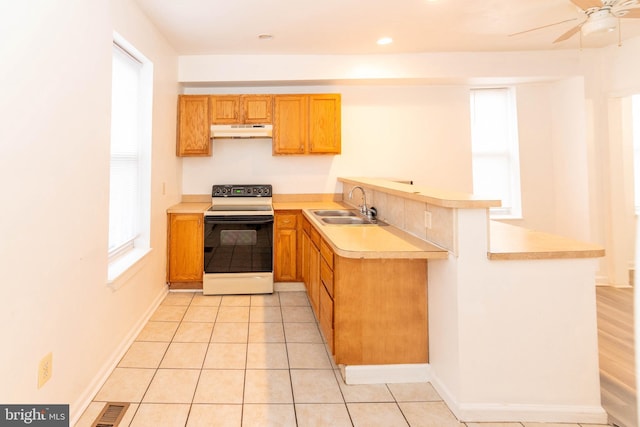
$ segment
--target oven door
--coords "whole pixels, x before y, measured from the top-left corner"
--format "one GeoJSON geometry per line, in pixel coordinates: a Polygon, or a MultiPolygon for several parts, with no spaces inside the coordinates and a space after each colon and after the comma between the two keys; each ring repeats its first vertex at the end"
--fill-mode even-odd
{"type": "Polygon", "coordinates": [[[204,216],[204,275],[217,274],[242,273],[273,273],[273,231],[274,217],[270,215],[227,215],[219,216],[204,216]]]}

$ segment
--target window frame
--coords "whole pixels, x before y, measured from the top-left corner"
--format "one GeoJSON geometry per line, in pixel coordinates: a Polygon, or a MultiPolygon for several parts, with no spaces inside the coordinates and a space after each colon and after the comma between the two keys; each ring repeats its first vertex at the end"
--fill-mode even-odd
{"type": "MultiPolygon", "coordinates": [[[[146,256],[150,251],[150,207],[151,185],[151,146],[152,112],[153,74],[153,64],[131,44],[114,31],[112,47],[112,62],[116,54],[114,50],[126,55],[136,62],[140,64],[139,74],[138,97],[137,142],[137,181],[136,216],[135,214],[136,228],[135,233],[129,240],[121,242],[117,246],[107,250],[108,264],[107,283],[112,284],[146,256]]],[[[112,151],[112,143],[110,138],[109,171],[109,185],[111,186],[113,177],[111,171],[114,158],[112,151]]],[[[111,214],[109,213],[109,225],[111,222],[111,214]]],[[[110,96],[113,103],[113,90],[110,96]]],[[[109,195],[109,206],[111,206],[111,199],[109,195]]]]}

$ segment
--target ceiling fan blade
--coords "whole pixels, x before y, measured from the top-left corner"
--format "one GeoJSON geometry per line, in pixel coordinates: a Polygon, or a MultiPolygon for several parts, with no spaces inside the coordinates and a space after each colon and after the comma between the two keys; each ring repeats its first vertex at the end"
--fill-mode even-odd
{"type": "Polygon", "coordinates": [[[600,0],[571,0],[571,2],[583,10],[586,10],[592,8],[600,8],[603,6],[603,2],[600,0]]]}
{"type": "Polygon", "coordinates": [[[578,18],[571,18],[573,19],[569,19],[537,27],[522,31],[514,33],[508,35],[509,37],[519,35],[530,32],[557,25],[562,24],[568,22],[574,21],[578,18]]]}
{"type": "Polygon", "coordinates": [[[566,40],[570,38],[574,35],[579,32],[584,22],[569,30],[556,39],[553,43],[557,43],[566,40]]]}
{"type": "Polygon", "coordinates": [[[625,14],[621,15],[620,18],[640,18],[640,8],[634,8],[632,9],[628,9],[625,14]]]}

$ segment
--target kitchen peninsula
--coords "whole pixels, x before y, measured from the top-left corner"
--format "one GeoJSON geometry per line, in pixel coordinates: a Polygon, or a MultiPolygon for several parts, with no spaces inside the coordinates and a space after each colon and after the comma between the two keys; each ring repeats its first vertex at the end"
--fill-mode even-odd
{"type": "MultiPolygon", "coordinates": [[[[489,220],[489,206],[499,206],[499,201],[481,200],[472,195],[447,192],[377,179],[361,178],[338,178],[343,184],[344,201],[354,185],[364,187],[369,205],[376,206],[380,218],[418,237],[448,250],[448,258],[428,261],[429,366],[416,366],[415,377],[431,382],[458,418],[463,421],[498,421],[579,422],[606,423],[606,414],[600,404],[595,288],[596,259],[604,255],[604,250],[596,245],[514,227],[489,220]]],[[[392,382],[394,371],[383,367],[358,367],[351,370],[346,368],[347,381],[366,382],[370,377],[392,382]]]]}

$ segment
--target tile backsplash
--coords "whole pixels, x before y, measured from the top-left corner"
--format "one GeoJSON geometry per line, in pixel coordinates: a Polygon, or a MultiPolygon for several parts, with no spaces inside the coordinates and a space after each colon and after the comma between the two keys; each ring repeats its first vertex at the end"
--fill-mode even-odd
{"type": "MultiPolygon", "coordinates": [[[[445,208],[376,190],[362,186],[365,190],[367,207],[376,207],[378,214],[378,218],[423,240],[433,243],[455,253],[455,224],[456,210],[452,208],[445,208]],[[427,228],[425,224],[425,214],[428,210],[431,215],[431,228],[427,228]]],[[[349,194],[354,186],[344,182],[343,189],[343,202],[356,207],[362,205],[362,198],[360,190],[353,193],[353,198],[349,200],[349,194]]]]}

